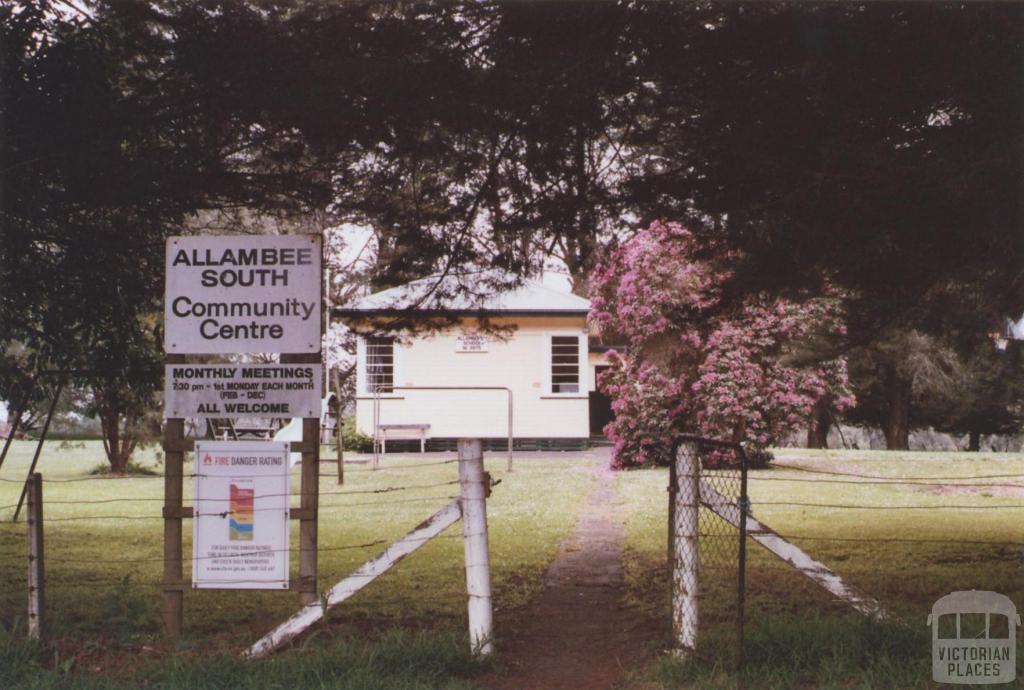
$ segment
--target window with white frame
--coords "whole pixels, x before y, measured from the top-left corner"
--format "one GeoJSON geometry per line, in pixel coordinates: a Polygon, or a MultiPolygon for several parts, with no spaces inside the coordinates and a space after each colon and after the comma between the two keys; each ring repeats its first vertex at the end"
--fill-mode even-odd
{"type": "Polygon", "coordinates": [[[580,338],[575,335],[552,335],[550,341],[551,390],[552,394],[565,393],[580,393],[580,338]]]}
{"type": "Polygon", "coordinates": [[[395,363],[394,352],[394,337],[368,337],[366,341],[365,365],[366,369],[366,392],[372,394],[376,392],[385,393],[393,393],[395,363]]]}

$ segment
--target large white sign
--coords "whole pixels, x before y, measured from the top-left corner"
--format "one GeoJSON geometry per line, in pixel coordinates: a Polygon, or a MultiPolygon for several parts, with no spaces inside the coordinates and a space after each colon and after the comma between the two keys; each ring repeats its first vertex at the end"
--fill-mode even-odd
{"type": "Polygon", "coordinates": [[[259,352],[317,353],[320,349],[321,321],[321,244],[319,235],[238,236],[186,236],[169,238],[166,246],[165,349],[166,353],[205,354],[259,352]]]}
{"type": "Polygon", "coordinates": [[[289,444],[273,442],[197,441],[195,447],[195,493],[192,584],[196,588],[249,589],[287,589],[289,584],[289,444]]]}
{"type": "Polygon", "coordinates": [[[165,364],[165,397],[164,413],[166,418],[255,417],[268,418],[319,417],[322,397],[322,366],[317,364],[165,364]]]}

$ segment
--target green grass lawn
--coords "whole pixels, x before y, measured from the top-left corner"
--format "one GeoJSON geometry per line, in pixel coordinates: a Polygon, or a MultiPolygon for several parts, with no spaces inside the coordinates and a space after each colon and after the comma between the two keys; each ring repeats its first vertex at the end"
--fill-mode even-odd
{"type": "MultiPolygon", "coordinates": [[[[68,642],[123,649],[158,644],[160,637],[163,481],[161,477],[107,478],[62,482],[49,480],[82,479],[103,460],[102,448],[94,441],[69,448],[47,443],[39,468],[44,476],[45,531],[48,623],[51,637],[68,642]]],[[[345,486],[337,486],[334,464],[321,464],[319,587],[326,590],[384,547],[358,545],[397,539],[458,494],[456,463],[437,464],[455,455],[387,455],[378,471],[371,471],[368,464],[347,464],[345,486]],[[421,485],[425,487],[375,494],[367,491],[421,485]]],[[[495,614],[522,606],[540,586],[542,573],[573,526],[574,516],[593,479],[585,463],[537,453],[517,458],[515,472],[507,475],[504,454],[488,454],[486,465],[493,478],[501,480],[488,503],[495,614]]],[[[465,628],[465,586],[460,522],[333,611],[314,638],[372,637],[394,628],[428,631],[434,641],[462,635],[465,628]]],[[[184,650],[237,650],[254,641],[297,609],[296,593],[203,590],[186,592],[184,650]]],[[[25,523],[11,524],[13,509],[4,506],[0,512],[0,620],[7,628],[24,618],[26,595],[25,523]]],[[[23,479],[34,447],[30,442],[16,442],[0,474],[0,479],[23,479]]],[[[16,504],[21,484],[0,481],[0,506],[16,504]]],[[[141,452],[138,461],[160,470],[155,451],[141,452]]],[[[186,521],[184,552],[191,554],[191,532],[186,521]]],[[[185,479],[186,506],[193,491],[192,480],[185,479]]],[[[292,490],[297,492],[299,468],[294,469],[292,490]]],[[[292,545],[297,545],[297,520],[293,526],[292,545]]],[[[294,578],[298,554],[292,555],[294,578]]]]}
{"type": "MultiPolygon", "coordinates": [[[[707,566],[708,593],[703,600],[705,659],[690,664],[661,659],[637,681],[663,687],[753,687],[930,687],[930,642],[925,620],[933,602],[950,591],[972,589],[1000,591],[1024,609],[1024,460],[1020,455],[776,450],[778,467],[750,472],[749,492],[754,516],[792,541],[906,622],[906,627],[867,622],[754,543],[748,542],[746,669],[741,675],[730,669],[734,639],[733,618],[735,570],[707,566]],[[818,474],[809,470],[877,476],[884,480],[818,474]],[[815,507],[807,504],[878,507],[869,510],[846,507],[815,507]],[[889,480],[916,481],[914,485],[879,483],[889,480]],[[1017,484],[1008,488],[985,484],[1017,484]]],[[[671,646],[666,562],[667,470],[628,472],[621,482],[628,507],[626,568],[629,600],[639,610],[663,624],[663,649],[671,646]]],[[[1024,651],[1018,651],[1018,668],[1023,667],[1024,651]]]]}
{"type": "MultiPolygon", "coordinates": [[[[187,591],[184,639],[175,651],[161,647],[159,615],[162,544],[162,478],[141,477],[46,483],[47,610],[53,643],[44,650],[21,644],[25,604],[25,526],[10,523],[12,508],[0,508],[0,687],[116,687],[120,684],[173,688],[271,687],[466,688],[481,669],[466,653],[463,557],[459,525],[452,528],[330,614],[327,623],[300,639],[297,648],[258,665],[239,662],[237,652],[296,610],[297,595],[273,592],[187,591]]],[[[929,641],[925,618],[933,601],[952,590],[976,588],[1003,592],[1024,609],[1024,488],[981,486],[1024,482],[1024,460],[1018,455],[783,450],[775,468],[751,472],[750,489],[754,515],[793,541],[908,623],[905,627],[865,621],[752,543],[749,547],[746,668],[741,674],[732,669],[734,572],[726,567],[706,570],[707,595],[702,599],[704,652],[695,662],[679,663],[665,657],[633,674],[635,687],[930,688],[929,641]],[[878,476],[884,479],[832,476],[807,470],[878,476]],[[871,510],[801,504],[871,505],[871,510]],[[884,483],[889,478],[919,482],[911,485],[884,483]]],[[[488,470],[501,481],[488,504],[498,634],[505,613],[524,606],[541,585],[541,574],[553,558],[592,482],[588,461],[564,454],[522,454],[508,476],[503,453],[488,455],[488,470]]],[[[321,465],[320,588],[328,588],[382,548],[358,545],[400,537],[456,494],[456,464],[433,464],[449,456],[389,455],[376,473],[365,464],[348,464],[346,486],[337,486],[332,464],[321,465]],[[440,484],[380,494],[364,492],[391,487],[440,484]]],[[[626,599],[659,633],[659,650],[671,646],[666,557],[667,471],[645,470],[622,473],[618,482],[627,510],[626,599]]],[[[40,467],[47,480],[82,479],[104,459],[98,443],[75,446],[47,445],[40,467]]],[[[20,441],[0,473],[0,479],[22,479],[34,446],[20,441]]],[[[20,484],[0,481],[0,506],[16,503],[20,484]]],[[[143,451],[138,460],[160,471],[157,454],[143,451]]],[[[706,539],[701,548],[711,554],[715,543],[706,539]]]]}

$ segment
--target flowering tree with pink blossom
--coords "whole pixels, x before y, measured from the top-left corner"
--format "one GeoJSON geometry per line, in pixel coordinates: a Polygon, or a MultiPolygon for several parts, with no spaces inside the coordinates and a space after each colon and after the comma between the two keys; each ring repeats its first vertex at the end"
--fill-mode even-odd
{"type": "Polygon", "coordinates": [[[597,267],[592,285],[592,320],[604,334],[616,334],[628,343],[626,354],[614,357],[611,366],[598,383],[611,398],[615,418],[605,430],[614,443],[613,462],[617,468],[665,461],[675,433],[695,430],[705,435],[751,443],[756,449],[771,445],[806,423],[815,405],[824,400],[837,411],[852,404],[845,359],[815,356],[819,342],[844,331],[841,307],[836,298],[816,296],[798,300],[755,295],[736,304],[723,301],[723,292],[736,256],[711,243],[702,242],[679,224],[657,222],[615,250],[597,267]]]}

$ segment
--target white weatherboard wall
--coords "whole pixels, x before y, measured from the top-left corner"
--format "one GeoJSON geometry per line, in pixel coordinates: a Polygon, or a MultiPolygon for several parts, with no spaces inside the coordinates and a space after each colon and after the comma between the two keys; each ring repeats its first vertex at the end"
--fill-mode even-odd
{"type": "MultiPolygon", "coordinates": [[[[496,325],[514,324],[518,327],[505,342],[489,336],[487,352],[457,352],[457,337],[465,330],[473,330],[473,320],[464,321],[464,326],[431,336],[413,338],[404,344],[395,342],[395,386],[507,386],[512,389],[514,400],[514,435],[518,438],[585,438],[589,436],[588,396],[590,371],[587,359],[587,337],[584,317],[522,317],[491,320],[496,325]],[[576,335],[580,343],[580,393],[552,394],[550,382],[550,338],[554,335],[576,335]]],[[[399,391],[381,396],[380,424],[430,424],[429,436],[436,438],[480,437],[498,438],[507,436],[507,394],[503,391],[399,391]]],[[[373,398],[366,390],[364,343],[360,340],[358,354],[357,396],[356,412],[358,429],[369,436],[373,431],[373,398]]]]}

